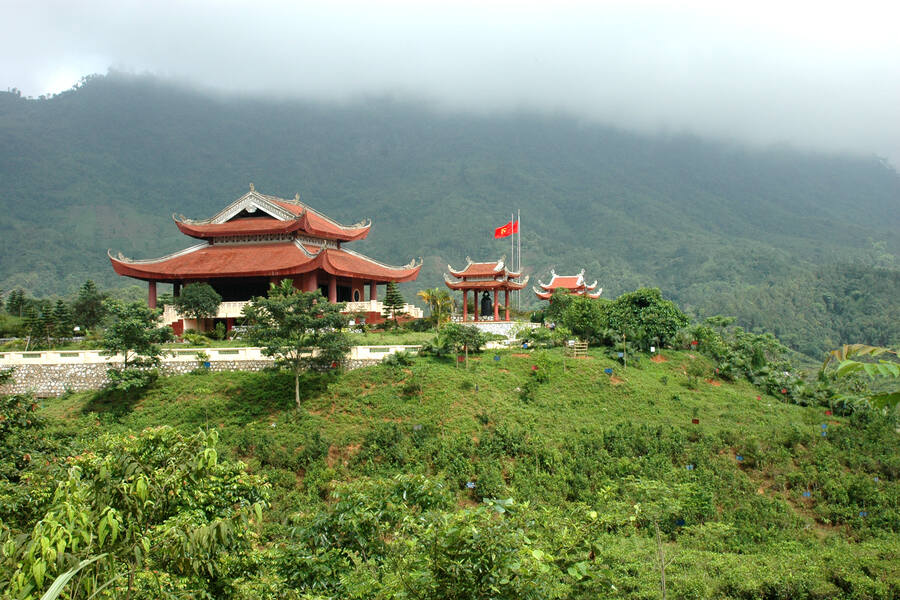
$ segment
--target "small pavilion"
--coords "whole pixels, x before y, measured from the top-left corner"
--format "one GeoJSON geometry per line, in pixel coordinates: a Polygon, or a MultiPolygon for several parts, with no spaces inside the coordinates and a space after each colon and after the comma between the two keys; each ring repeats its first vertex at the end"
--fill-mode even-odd
{"type": "Polygon", "coordinates": [[[595,280],[591,285],[587,285],[584,278],[584,268],[577,275],[569,276],[562,276],[557,274],[551,268],[551,280],[547,285],[538,280],[539,287],[532,287],[535,293],[541,300],[550,300],[554,291],[561,289],[566,291],[570,294],[577,295],[585,295],[596,300],[602,293],[602,287],[595,292],[598,282],[595,280]]]}
{"type": "MultiPolygon", "coordinates": [[[[320,290],[331,303],[347,302],[347,310],[367,312],[373,320],[380,320],[381,303],[377,301],[377,285],[416,280],[422,261],[412,261],[404,266],[391,266],[343,247],[345,243],[363,239],[369,234],[371,224],[368,220],[352,225],[343,225],[301,202],[298,194],[291,200],[258,193],[251,182],[249,191],[209,219],[195,220],[173,215],[174,222],[181,232],[198,240],[194,245],[160,258],[136,260],[108,252],[115,273],[148,282],[148,305],[156,308],[158,283],[173,283],[173,295],[178,296],[183,285],[196,282],[208,282],[223,298],[219,316],[229,329],[246,303],[256,296],[265,296],[270,284],[289,278],[297,289],[308,291],[320,290]]],[[[186,323],[167,306],[163,316],[178,334],[186,323]]]]}
{"type": "Polygon", "coordinates": [[[449,274],[444,274],[445,284],[452,290],[459,290],[463,292],[463,309],[462,318],[463,322],[468,321],[468,294],[471,290],[475,295],[474,321],[478,322],[480,317],[484,320],[488,316],[485,312],[492,312],[492,321],[500,321],[499,291],[504,291],[504,320],[509,321],[510,297],[510,292],[523,289],[527,283],[529,277],[520,280],[521,273],[508,270],[505,264],[505,257],[493,262],[473,262],[467,257],[467,266],[459,271],[448,265],[449,274]],[[481,305],[481,315],[479,311],[478,293],[482,292],[481,305]],[[486,311],[487,307],[492,310],[486,311]]]}

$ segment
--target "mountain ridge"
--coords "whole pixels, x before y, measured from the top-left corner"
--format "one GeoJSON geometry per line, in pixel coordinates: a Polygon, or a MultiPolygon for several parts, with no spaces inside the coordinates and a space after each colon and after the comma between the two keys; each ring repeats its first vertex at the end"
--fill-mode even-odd
{"type": "Polygon", "coordinates": [[[121,285],[106,261],[106,248],[138,258],[159,256],[188,245],[169,219],[173,212],[204,219],[244,192],[251,180],[262,193],[291,197],[298,191],[304,202],[342,222],[373,218],[372,236],[352,247],[395,265],[421,255],[426,261],[415,289],[439,285],[445,265],[461,263],[466,255],[488,260],[509,252],[508,240],[493,241],[492,230],[508,220],[510,211],[522,208],[525,273],[544,278],[552,266],[560,272],[585,270],[612,296],[642,285],[657,286],[682,303],[708,314],[722,295],[754,286],[784,285],[830,264],[873,265],[878,254],[892,270],[900,263],[900,176],[877,158],[816,154],[782,148],[756,149],[689,136],[649,136],[565,117],[518,113],[490,117],[434,111],[414,103],[376,101],[328,106],[312,102],[212,96],[150,77],[114,74],[88,78],[79,88],[45,100],[28,100],[0,92],[0,174],[3,182],[0,208],[6,216],[0,226],[0,289],[22,287],[38,294],[71,293],[88,276],[106,285],[121,285]]]}

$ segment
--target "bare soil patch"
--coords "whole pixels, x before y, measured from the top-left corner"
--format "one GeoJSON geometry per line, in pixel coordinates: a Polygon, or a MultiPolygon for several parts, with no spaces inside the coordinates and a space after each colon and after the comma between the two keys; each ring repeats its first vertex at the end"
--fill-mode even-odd
{"type": "Polygon", "coordinates": [[[530,355],[526,353],[513,353],[512,355],[513,357],[526,358],[530,357],[530,355]]]}
{"type": "Polygon", "coordinates": [[[717,380],[711,379],[706,379],[706,383],[715,387],[720,387],[722,384],[722,382],[717,380]]]}
{"type": "Polygon", "coordinates": [[[668,362],[668,359],[663,356],[660,354],[655,354],[650,360],[655,363],[661,363],[668,362]]]}
{"type": "Polygon", "coordinates": [[[620,385],[626,382],[622,379],[616,376],[611,376],[610,379],[611,384],[616,385],[620,385]]]}

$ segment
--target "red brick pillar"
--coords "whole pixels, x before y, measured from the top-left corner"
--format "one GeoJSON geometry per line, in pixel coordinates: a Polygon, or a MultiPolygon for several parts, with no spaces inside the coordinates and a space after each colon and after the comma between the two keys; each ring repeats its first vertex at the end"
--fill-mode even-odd
{"type": "Polygon", "coordinates": [[[233,328],[235,319],[232,317],[227,317],[226,320],[226,332],[230,332],[233,328]]]}
{"type": "Polygon", "coordinates": [[[330,276],[328,283],[328,299],[330,303],[337,303],[337,293],[336,289],[337,285],[336,279],[334,276],[330,276]]]}
{"type": "Polygon", "coordinates": [[[468,316],[467,303],[467,299],[468,291],[463,289],[463,304],[462,319],[464,324],[467,320],[468,316]]]}
{"type": "Polygon", "coordinates": [[[505,320],[508,321],[510,320],[510,312],[509,314],[510,306],[510,291],[508,288],[505,292],[505,320]]]}
{"type": "Polygon", "coordinates": [[[155,281],[148,281],[148,306],[154,310],[157,306],[157,285],[155,281]]]}
{"type": "Polygon", "coordinates": [[[494,289],[493,308],[493,317],[495,322],[499,320],[499,313],[498,290],[494,289]]]}
{"type": "Polygon", "coordinates": [[[313,271],[305,275],[304,284],[304,290],[308,292],[315,292],[318,288],[318,281],[317,272],[313,271]]]}
{"type": "Polygon", "coordinates": [[[370,301],[374,300],[377,301],[377,283],[373,281],[369,283],[369,299],[370,301]]]}

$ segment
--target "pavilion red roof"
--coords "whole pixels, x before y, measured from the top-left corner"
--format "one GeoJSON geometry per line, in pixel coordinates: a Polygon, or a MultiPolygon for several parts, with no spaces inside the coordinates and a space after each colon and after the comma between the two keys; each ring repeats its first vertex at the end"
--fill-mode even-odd
{"type": "Polygon", "coordinates": [[[450,289],[457,290],[471,290],[475,289],[482,290],[491,290],[495,289],[500,290],[508,289],[513,290],[519,290],[524,288],[528,281],[528,277],[519,282],[503,279],[495,279],[479,281],[452,279],[445,275],[444,279],[446,284],[450,289]]]}
{"type": "Polygon", "coordinates": [[[457,278],[482,277],[498,277],[515,278],[519,277],[521,273],[508,270],[505,264],[505,258],[492,262],[474,262],[467,257],[467,266],[459,271],[448,264],[448,269],[451,274],[457,278]]]}
{"type": "Polygon", "coordinates": [[[284,234],[294,232],[302,232],[312,237],[340,241],[352,241],[363,239],[368,235],[371,225],[368,220],[349,226],[342,225],[299,201],[299,195],[292,201],[258,193],[251,184],[250,191],[211,218],[204,220],[192,220],[181,217],[174,218],[181,231],[190,236],[202,239],[211,239],[224,236],[269,234],[284,234]],[[259,216],[245,217],[249,213],[259,216]]]}
{"type": "Polygon", "coordinates": [[[176,282],[188,279],[265,276],[269,277],[301,274],[319,269],[336,276],[365,278],[380,282],[393,281],[401,282],[415,280],[422,264],[411,263],[403,267],[386,265],[358,253],[343,249],[327,248],[315,248],[316,252],[312,252],[310,247],[292,241],[262,244],[200,244],[161,258],[149,260],[130,260],[120,255],[116,257],[109,253],[113,268],[118,274],[150,281],[176,282]]]}
{"type": "Polygon", "coordinates": [[[193,223],[175,218],[175,222],[181,232],[193,237],[204,239],[219,237],[239,235],[270,234],[287,234],[302,229],[303,223],[302,219],[295,219],[284,221],[273,218],[261,217],[253,218],[236,218],[223,223],[193,223]]]}
{"type": "Polygon", "coordinates": [[[598,298],[602,293],[602,288],[594,293],[589,293],[597,287],[597,281],[590,285],[586,284],[584,278],[584,269],[579,274],[572,276],[563,276],[557,275],[551,268],[551,273],[552,277],[550,283],[546,284],[538,280],[538,285],[543,289],[533,288],[534,292],[540,299],[549,300],[554,290],[561,289],[567,290],[570,293],[577,295],[587,295],[592,298],[598,298]]]}
{"type": "Polygon", "coordinates": [[[467,257],[467,264],[464,269],[458,270],[448,265],[448,269],[451,275],[444,274],[445,283],[450,289],[457,290],[518,290],[524,288],[528,280],[528,276],[520,281],[515,281],[521,273],[509,271],[505,265],[505,258],[492,262],[474,262],[467,257]]]}

